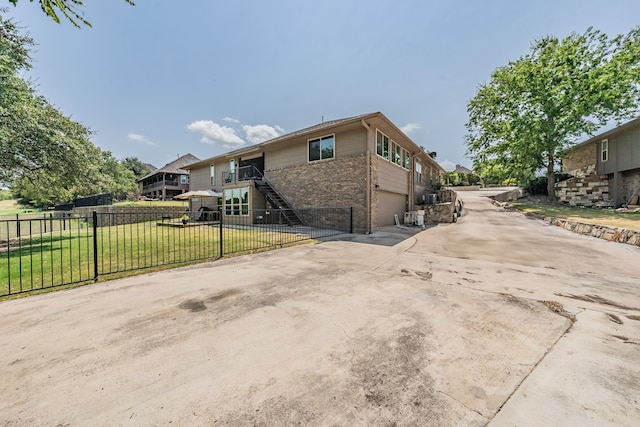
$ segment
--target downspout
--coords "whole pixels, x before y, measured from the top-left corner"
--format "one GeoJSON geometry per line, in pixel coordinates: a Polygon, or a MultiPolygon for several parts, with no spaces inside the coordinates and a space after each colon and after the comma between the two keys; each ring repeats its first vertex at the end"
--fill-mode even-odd
{"type": "Polygon", "coordinates": [[[413,211],[415,207],[415,167],[416,157],[418,153],[413,153],[410,158],[409,181],[409,196],[410,198],[408,207],[409,211],[413,211]]]}
{"type": "Polygon", "coordinates": [[[365,121],[363,117],[360,122],[367,131],[366,146],[366,203],[366,218],[365,233],[370,235],[371,231],[371,164],[371,143],[370,139],[371,133],[371,127],[365,121]]]}

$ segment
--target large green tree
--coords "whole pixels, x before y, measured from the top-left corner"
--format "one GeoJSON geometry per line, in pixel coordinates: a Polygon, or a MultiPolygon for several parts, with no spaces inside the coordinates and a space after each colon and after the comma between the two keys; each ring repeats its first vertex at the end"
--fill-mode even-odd
{"type": "Polygon", "coordinates": [[[136,178],[141,178],[146,175],[152,172],[151,168],[144,163],[137,157],[127,157],[121,160],[121,164],[132,172],[133,172],[136,178]]]}
{"type": "Polygon", "coordinates": [[[574,33],[564,39],[548,36],[534,42],[530,53],[493,71],[489,82],[480,86],[475,96],[468,104],[467,142],[468,154],[474,159],[474,168],[497,168],[522,181],[532,178],[538,170],[545,168],[548,181],[549,200],[555,200],[554,183],[554,170],[565,150],[584,134],[590,134],[612,120],[619,121],[637,114],[640,97],[640,26],[626,34],[610,38],[598,31],[590,28],[583,34],[574,33]]]}
{"type": "Polygon", "coordinates": [[[0,187],[8,187],[39,205],[68,201],[78,196],[110,191],[123,192],[135,190],[135,176],[107,152],[103,152],[90,141],[91,132],[88,128],[66,116],[36,92],[31,84],[19,76],[30,67],[29,49],[34,45],[31,39],[21,34],[19,29],[12,20],[7,20],[0,13],[0,154],[0,187]]]}
{"type": "MultiPolygon", "coordinates": [[[[60,18],[57,14],[61,14],[75,26],[79,28],[81,24],[91,27],[91,25],[83,16],[83,12],[79,9],[85,6],[84,2],[80,0],[37,0],[43,12],[57,23],[60,23],[60,18]]],[[[16,6],[19,0],[7,0],[15,6],[16,6]]],[[[131,0],[123,0],[134,7],[135,3],[131,0]]],[[[30,2],[34,2],[34,0],[29,0],[30,2]]]]}

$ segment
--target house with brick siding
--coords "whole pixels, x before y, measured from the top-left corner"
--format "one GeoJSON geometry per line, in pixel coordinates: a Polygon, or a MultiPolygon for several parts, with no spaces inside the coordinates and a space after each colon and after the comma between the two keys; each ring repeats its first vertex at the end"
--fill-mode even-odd
{"type": "Polygon", "coordinates": [[[380,112],[329,121],[283,135],[270,140],[209,158],[189,165],[191,190],[211,189],[224,195],[219,200],[205,199],[201,201],[211,209],[223,208],[226,215],[250,215],[253,210],[283,208],[294,211],[304,209],[353,207],[353,226],[355,231],[370,232],[379,227],[394,224],[395,214],[402,221],[403,215],[423,202],[425,194],[431,193],[445,171],[439,164],[380,112]]]}
{"type": "Polygon", "coordinates": [[[573,206],[604,206],[609,205],[615,207],[628,203],[634,195],[638,195],[640,191],[640,117],[613,129],[595,136],[575,146],[568,150],[562,160],[563,170],[574,177],[556,184],[556,195],[558,200],[573,206]]]}

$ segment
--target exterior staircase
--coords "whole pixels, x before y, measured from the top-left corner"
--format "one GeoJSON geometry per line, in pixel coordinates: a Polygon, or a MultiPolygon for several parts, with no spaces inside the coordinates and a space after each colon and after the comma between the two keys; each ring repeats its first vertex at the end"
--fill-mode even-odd
{"type": "Polygon", "coordinates": [[[277,209],[281,211],[282,216],[289,225],[304,225],[291,207],[286,201],[271,185],[263,176],[262,179],[258,179],[254,180],[256,187],[274,209],[277,209]]]}

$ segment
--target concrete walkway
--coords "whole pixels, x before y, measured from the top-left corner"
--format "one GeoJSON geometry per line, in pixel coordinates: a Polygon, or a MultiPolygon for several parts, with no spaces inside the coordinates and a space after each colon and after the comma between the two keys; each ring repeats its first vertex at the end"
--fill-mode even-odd
{"type": "Polygon", "coordinates": [[[634,425],[640,417],[638,400],[640,337],[640,250],[581,236],[492,206],[481,191],[461,194],[467,209],[457,224],[438,225],[416,234],[395,228],[368,235],[346,235],[339,239],[130,278],[0,303],[0,425],[487,425],[634,425]]]}

